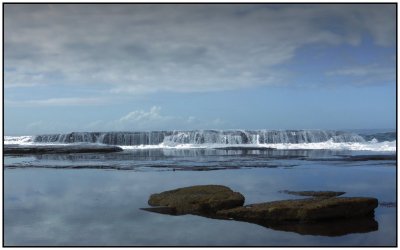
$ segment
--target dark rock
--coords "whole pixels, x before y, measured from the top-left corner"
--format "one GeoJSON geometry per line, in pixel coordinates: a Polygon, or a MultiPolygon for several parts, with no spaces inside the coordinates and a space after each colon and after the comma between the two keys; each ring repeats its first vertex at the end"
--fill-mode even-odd
{"type": "Polygon", "coordinates": [[[331,236],[329,237],[337,236],[341,236],[353,233],[365,233],[375,231],[377,231],[379,227],[378,222],[372,217],[360,217],[362,218],[340,219],[328,220],[308,222],[304,223],[294,222],[279,222],[260,220],[250,221],[246,221],[268,228],[279,231],[294,232],[303,235],[331,236]]]}
{"type": "Polygon", "coordinates": [[[375,161],[392,160],[397,160],[397,156],[395,154],[392,154],[388,155],[362,155],[350,156],[345,160],[352,161],[375,161]]]}
{"type": "Polygon", "coordinates": [[[149,201],[149,205],[159,207],[141,208],[146,211],[171,215],[194,214],[214,219],[232,220],[243,221],[252,223],[276,230],[294,232],[306,235],[338,236],[353,233],[364,233],[378,230],[378,224],[373,218],[374,210],[378,205],[378,200],[374,198],[356,197],[332,197],[330,196],[343,194],[345,192],[321,191],[308,191],[292,192],[297,195],[310,195],[318,197],[316,198],[277,201],[243,206],[244,198],[240,193],[234,192],[227,187],[216,185],[205,185],[182,188],[151,195],[149,201]]]}
{"type": "Polygon", "coordinates": [[[374,210],[378,205],[378,200],[374,198],[354,197],[336,197],[332,198],[317,198],[294,200],[288,200],[263,203],[248,205],[243,207],[239,207],[231,209],[218,211],[217,215],[233,219],[249,221],[255,220],[278,221],[315,221],[342,218],[356,218],[360,217],[371,216],[374,214],[374,210]]]}
{"type": "MultiPolygon", "coordinates": [[[[293,221],[276,221],[260,219],[245,219],[229,218],[215,214],[200,214],[202,216],[213,219],[220,219],[224,220],[229,219],[233,219],[237,221],[242,221],[259,225],[274,230],[289,232],[294,232],[303,235],[331,236],[340,236],[355,233],[365,233],[375,231],[379,229],[378,222],[373,217],[369,216],[370,217],[351,218],[315,221],[307,221],[303,222],[293,221]]],[[[173,216],[179,215],[175,208],[167,207],[151,207],[149,208],[140,208],[143,210],[160,214],[175,215],[173,216]]]]}
{"type": "Polygon", "coordinates": [[[162,206],[161,207],[157,207],[141,208],[141,210],[157,213],[162,214],[174,215],[178,215],[176,209],[177,208],[162,206]]]}
{"type": "Polygon", "coordinates": [[[82,144],[78,145],[19,145],[4,145],[4,154],[12,155],[35,154],[60,154],[81,153],[100,153],[119,152],[124,150],[116,146],[104,145],[82,144]]]}
{"type": "Polygon", "coordinates": [[[202,185],[198,186],[194,186],[177,189],[151,195],[148,204],[152,206],[165,206],[175,208],[177,214],[211,214],[217,211],[241,206],[244,204],[244,196],[238,192],[234,192],[228,187],[217,185],[202,185]]]}
{"type": "Polygon", "coordinates": [[[396,154],[386,154],[384,155],[356,155],[352,156],[344,155],[337,155],[336,157],[332,158],[314,158],[306,159],[309,161],[319,161],[330,162],[343,161],[354,162],[373,161],[394,161],[398,160],[396,154]]]}
{"type": "Polygon", "coordinates": [[[238,169],[241,167],[233,166],[221,166],[217,167],[203,166],[185,167],[180,167],[178,166],[173,168],[173,171],[206,171],[221,170],[234,169],[238,169]]]}
{"type": "Polygon", "coordinates": [[[303,196],[320,197],[334,197],[339,196],[345,194],[345,192],[327,191],[294,191],[284,190],[280,192],[293,195],[303,196]]]}

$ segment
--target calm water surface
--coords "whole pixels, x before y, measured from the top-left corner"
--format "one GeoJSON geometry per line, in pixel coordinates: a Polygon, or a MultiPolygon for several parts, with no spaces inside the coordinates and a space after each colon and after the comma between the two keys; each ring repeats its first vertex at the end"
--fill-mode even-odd
{"type": "Polygon", "coordinates": [[[214,184],[225,185],[236,191],[241,192],[246,198],[246,204],[285,199],[294,199],[299,198],[278,191],[285,190],[323,190],[346,191],[345,196],[367,196],[379,198],[379,202],[396,202],[396,160],[352,161],[345,160],[340,156],[358,154],[354,152],[312,151],[281,151],[273,153],[262,151],[169,150],[140,150],[113,154],[83,154],[28,156],[27,157],[5,156],[4,184],[4,242],[5,246],[40,245],[72,245],[77,246],[90,245],[94,246],[147,245],[178,246],[187,245],[216,246],[220,245],[259,246],[341,246],[394,246],[396,242],[396,207],[379,206],[375,211],[375,219],[378,223],[378,230],[365,233],[353,233],[334,237],[311,235],[275,230],[258,225],[244,222],[210,219],[193,215],[173,216],[148,212],[140,209],[148,206],[147,201],[150,194],[176,188],[194,185],[214,184]],[[179,171],[193,169],[193,167],[220,169],[211,171],[179,171]]]}

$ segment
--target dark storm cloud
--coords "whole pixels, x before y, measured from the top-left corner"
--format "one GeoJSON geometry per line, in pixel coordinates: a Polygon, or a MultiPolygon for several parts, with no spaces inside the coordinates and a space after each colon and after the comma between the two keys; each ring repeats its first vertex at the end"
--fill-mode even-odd
{"type": "Polygon", "coordinates": [[[289,61],[294,57],[296,50],[306,45],[319,44],[335,45],[344,44],[358,45],[365,33],[370,34],[377,46],[392,46],[395,41],[395,5],[285,5],[250,5],[238,4],[226,5],[206,4],[180,5],[132,4],[128,5],[76,4],[6,4],[4,10],[5,26],[5,63],[6,69],[5,76],[6,87],[43,85],[60,83],[65,84],[100,84],[109,86],[110,91],[116,93],[140,93],[160,90],[185,92],[222,90],[261,85],[281,84],[286,72],[278,67],[289,61]]]}

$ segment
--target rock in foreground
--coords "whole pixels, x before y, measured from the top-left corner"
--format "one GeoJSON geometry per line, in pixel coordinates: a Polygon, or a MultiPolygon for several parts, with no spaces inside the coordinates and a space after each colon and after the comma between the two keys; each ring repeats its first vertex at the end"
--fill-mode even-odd
{"type": "Polygon", "coordinates": [[[320,198],[293,200],[289,200],[269,202],[249,205],[243,207],[239,207],[231,209],[218,211],[217,215],[238,220],[251,221],[257,221],[261,220],[272,221],[315,221],[344,218],[356,218],[368,216],[372,216],[374,214],[374,210],[378,205],[378,200],[374,198],[356,197],[334,197],[332,198],[320,198]]]}
{"type": "Polygon", "coordinates": [[[284,190],[280,192],[282,192],[288,194],[300,196],[306,196],[319,197],[323,197],[327,198],[330,197],[334,197],[339,196],[345,194],[345,192],[327,191],[294,191],[284,190]]]}
{"type": "Polygon", "coordinates": [[[233,208],[243,206],[245,198],[242,194],[233,191],[227,187],[219,185],[201,185],[199,186],[194,186],[177,189],[151,195],[148,204],[152,206],[164,206],[174,208],[177,214],[213,214],[220,210],[233,208]]]}
{"type": "Polygon", "coordinates": [[[297,233],[301,235],[309,235],[328,236],[332,237],[345,235],[353,233],[365,233],[375,231],[377,231],[379,228],[378,222],[372,217],[364,217],[360,218],[342,219],[332,220],[328,220],[311,222],[307,223],[291,222],[258,221],[251,221],[251,222],[267,228],[280,231],[293,232],[297,233]]]}
{"type": "Polygon", "coordinates": [[[340,195],[344,192],[322,191],[308,191],[294,192],[299,195],[313,195],[315,198],[292,200],[288,200],[269,202],[243,206],[244,198],[240,193],[234,192],[227,187],[218,185],[206,185],[202,186],[194,186],[182,188],[151,195],[148,204],[157,207],[141,208],[144,210],[157,213],[175,215],[190,214],[194,214],[210,218],[218,219],[243,221],[257,224],[269,228],[277,230],[295,232],[300,234],[334,236],[344,235],[350,233],[360,233],[374,231],[378,230],[378,224],[373,218],[374,210],[378,205],[378,200],[374,198],[356,197],[331,197],[335,195],[340,195]]]}

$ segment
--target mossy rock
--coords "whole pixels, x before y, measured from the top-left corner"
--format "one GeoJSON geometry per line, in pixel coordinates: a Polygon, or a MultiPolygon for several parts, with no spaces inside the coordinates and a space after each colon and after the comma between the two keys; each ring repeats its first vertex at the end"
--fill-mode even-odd
{"type": "Polygon", "coordinates": [[[160,193],[151,195],[147,203],[152,206],[167,206],[175,209],[177,214],[212,214],[220,210],[233,208],[243,206],[245,198],[242,194],[232,191],[229,187],[218,185],[200,185],[198,186],[193,186],[167,191],[160,193]]]}
{"type": "Polygon", "coordinates": [[[374,198],[362,197],[334,197],[332,198],[317,198],[293,200],[287,200],[270,202],[255,204],[224,210],[218,211],[217,215],[238,220],[253,221],[267,220],[268,221],[315,221],[342,218],[354,218],[368,216],[374,214],[374,210],[378,205],[378,200],[374,198]]]}

